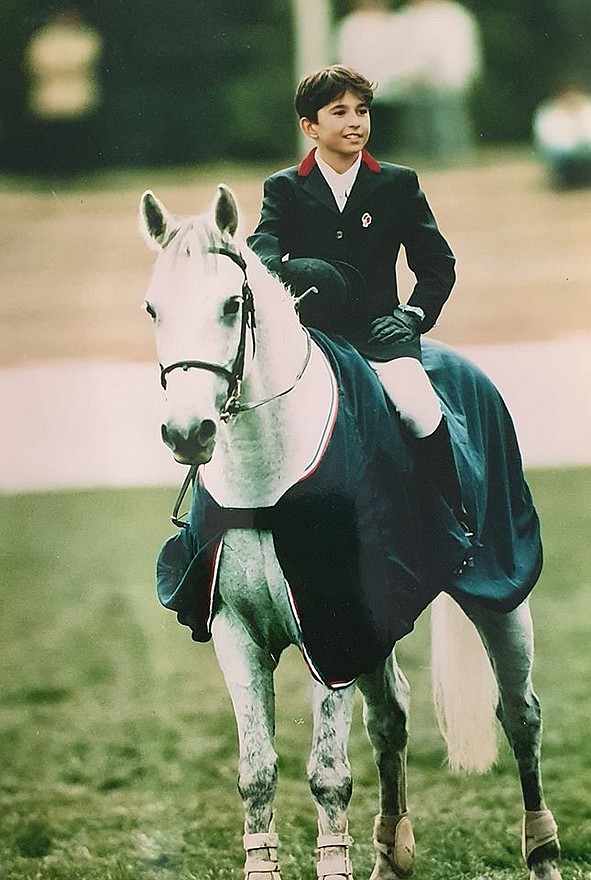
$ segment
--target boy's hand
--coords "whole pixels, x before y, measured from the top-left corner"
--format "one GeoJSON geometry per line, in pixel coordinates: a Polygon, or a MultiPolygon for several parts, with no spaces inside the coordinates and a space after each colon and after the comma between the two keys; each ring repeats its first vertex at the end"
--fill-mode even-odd
{"type": "Polygon", "coordinates": [[[388,344],[398,341],[413,341],[420,333],[420,329],[423,319],[420,314],[410,311],[406,311],[397,307],[392,314],[377,318],[372,322],[369,342],[376,342],[380,344],[388,344]]]}

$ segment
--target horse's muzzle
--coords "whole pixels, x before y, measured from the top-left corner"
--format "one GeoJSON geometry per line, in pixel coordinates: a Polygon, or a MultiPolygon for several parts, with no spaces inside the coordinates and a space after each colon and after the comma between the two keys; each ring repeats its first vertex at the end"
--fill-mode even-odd
{"type": "Polygon", "coordinates": [[[212,457],[215,446],[216,426],[212,420],[206,419],[197,425],[184,430],[174,426],[165,424],[161,426],[162,441],[170,448],[176,461],[182,464],[193,465],[206,464],[212,457]]]}

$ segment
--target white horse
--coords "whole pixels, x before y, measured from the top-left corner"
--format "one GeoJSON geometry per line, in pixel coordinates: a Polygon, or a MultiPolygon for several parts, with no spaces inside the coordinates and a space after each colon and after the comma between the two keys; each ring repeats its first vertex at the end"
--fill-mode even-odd
{"type": "MultiPolygon", "coordinates": [[[[263,268],[257,257],[234,241],[239,219],[232,192],[220,185],[208,214],[185,218],[173,216],[149,190],[141,199],[140,214],[143,235],[158,255],[144,306],[154,323],[167,407],[161,435],[178,462],[199,467],[200,483],[221,507],[243,510],[271,507],[314,466],[327,435],[327,423],[334,394],[334,376],[324,354],[300,323],[292,296],[263,268]]],[[[454,601],[443,594],[433,604],[432,623],[435,698],[452,765],[484,771],[495,757],[495,710],[516,757],[524,797],[523,852],[531,880],[559,880],[557,826],[543,799],[540,772],[541,708],[532,687],[533,634],[527,600],[505,615],[466,600],[462,614],[454,601]]],[[[310,663],[293,597],[276,554],[270,529],[249,527],[248,519],[228,529],[212,557],[214,597],[210,597],[209,623],[216,652],[232,701],[239,734],[239,788],[245,811],[246,880],[280,880],[273,812],[278,760],[274,747],[274,670],[285,647],[298,644],[310,663]]],[[[411,875],[415,860],[415,845],[406,795],[406,759],[409,688],[393,654],[353,682],[337,688],[312,677],[313,743],[306,773],[318,813],[318,876],[324,880],[352,880],[347,813],[353,783],[347,749],[356,686],[362,692],[365,724],[379,774],[379,810],[374,829],[375,865],[370,880],[391,880],[411,875]]]]}

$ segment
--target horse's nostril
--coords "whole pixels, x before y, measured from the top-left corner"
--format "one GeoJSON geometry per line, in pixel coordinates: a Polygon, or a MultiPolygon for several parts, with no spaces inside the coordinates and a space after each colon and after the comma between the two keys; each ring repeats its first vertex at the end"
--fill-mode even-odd
{"type": "Polygon", "coordinates": [[[198,448],[204,449],[215,442],[216,426],[215,422],[209,419],[205,419],[198,426],[190,427],[185,430],[181,430],[174,426],[166,423],[161,424],[161,436],[164,443],[176,453],[181,453],[185,455],[191,454],[198,448]]]}
{"type": "Polygon", "coordinates": [[[216,432],[216,425],[212,420],[206,419],[201,423],[201,425],[198,433],[199,441],[204,444],[213,438],[216,432]]]}

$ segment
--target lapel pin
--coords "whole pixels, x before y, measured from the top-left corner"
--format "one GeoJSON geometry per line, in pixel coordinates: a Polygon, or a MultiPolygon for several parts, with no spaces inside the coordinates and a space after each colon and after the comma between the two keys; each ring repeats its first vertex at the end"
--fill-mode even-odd
{"type": "Polygon", "coordinates": [[[362,215],[361,219],[361,223],[364,228],[367,228],[372,222],[372,216],[368,213],[367,212],[362,215]]]}

